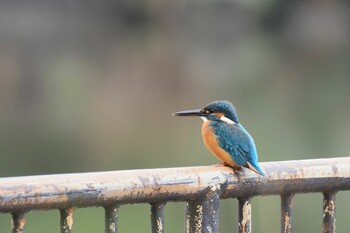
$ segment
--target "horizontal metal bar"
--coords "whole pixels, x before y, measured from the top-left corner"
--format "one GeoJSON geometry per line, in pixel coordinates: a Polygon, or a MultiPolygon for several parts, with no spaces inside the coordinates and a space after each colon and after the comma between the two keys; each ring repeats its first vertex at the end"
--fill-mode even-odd
{"type": "Polygon", "coordinates": [[[266,171],[266,176],[260,176],[247,169],[243,169],[239,173],[235,172],[229,167],[214,166],[178,168],[137,170],[103,172],[72,174],[50,175],[4,178],[0,178],[0,212],[14,212],[39,209],[63,209],[71,207],[120,205],[127,203],[148,203],[174,201],[190,201],[207,193],[211,187],[217,187],[221,193],[219,198],[229,198],[262,195],[281,195],[285,193],[316,192],[328,192],[350,189],[350,157],[340,158],[309,160],[260,163],[262,168],[266,171]]]}

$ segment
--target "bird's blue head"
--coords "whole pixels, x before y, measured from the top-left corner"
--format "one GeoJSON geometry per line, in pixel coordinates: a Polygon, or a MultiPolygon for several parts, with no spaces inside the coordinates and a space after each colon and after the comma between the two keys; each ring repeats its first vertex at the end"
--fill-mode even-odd
{"type": "Polygon", "coordinates": [[[204,117],[209,120],[218,120],[223,118],[221,117],[224,117],[235,123],[239,123],[239,120],[235,110],[235,108],[231,102],[224,100],[218,100],[220,101],[215,101],[208,104],[203,107],[202,109],[188,110],[175,113],[172,115],[181,116],[199,116],[204,117]]]}
{"type": "Polygon", "coordinates": [[[203,110],[209,112],[210,114],[214,114],[219,116],[221,115],[231,120],[236,123],[239,123],[239,121],[235,108],[231,102],[224,100],[218,100],[220,101],[215,101],[210,103],[203,107],[203,110]]]}

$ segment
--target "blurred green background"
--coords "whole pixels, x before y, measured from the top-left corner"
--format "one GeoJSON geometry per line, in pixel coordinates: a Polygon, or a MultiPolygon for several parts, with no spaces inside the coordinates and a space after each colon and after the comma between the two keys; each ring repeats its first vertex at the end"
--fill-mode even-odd
{"type": "MultiPolygon", "coordinates": [[[[350,11],[350,3],[346,1],[303,1],[299,0],[277,1],[204,0],[174,1],[167,0],[69,1],[13,1],[1,0],[0,8],[0,177],[44,174],[168,167],[210,165],[218,162],[203,146],[200,131],[201,120],[173,118],[170,113],[180,110],[200,107],[213,100],[226,99],[235,103],[241,121],[254,138],[259,152],[260,161],[275,161],[349,156],[350,120],[350,11]]],[[[322,228],[322,194],[304,194],[295,196],[295,232],[320,232],[322,228]]],[[[263,233],[278,232],[280,221],[280,201],[278,196],[253,198],[253,231],[263,233]]],[[[127,205],[120,208],[120,232],[150,232],[149,205],[127,205]]],[[[59,211],[40,211],[27,214],[27,233],[58,232],[59,211]]],[[[75,232],[103,232],[103,208],[86,208],[75,211],[75,232]]],[[[184,232],[184,203],[167,203],[165,211],[165,228],[168,233],[184,232]]],[[[237,232],[237,200],[222,200],[220,211],[220,232],[237,232]]],[[[337,196],[337,232],[347,232],[350,227],[348,219],[349,193],[341,191],[337,196]]],[[[0,232],[10,232],[10,215],[0,214],[0,232]]]]}

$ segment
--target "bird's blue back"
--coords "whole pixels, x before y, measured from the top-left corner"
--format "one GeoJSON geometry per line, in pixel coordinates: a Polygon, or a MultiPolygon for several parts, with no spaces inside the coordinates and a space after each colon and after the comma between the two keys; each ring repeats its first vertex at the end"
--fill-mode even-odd
{"type": "Polygon", "coordinates": [[[233,161],[237,164],[246,167],[248,167],[247,161],[261,174],[264,175],[264,173],[261,169],[258,164],[258,156],[254,141],[250,134],[246,131],[242,125],[238,123],[234,124],[229,124],[225,122],[221,121],[211,121],[210,125],[213,129],[218,141],[220,147],[230,154],[233,161]]]}

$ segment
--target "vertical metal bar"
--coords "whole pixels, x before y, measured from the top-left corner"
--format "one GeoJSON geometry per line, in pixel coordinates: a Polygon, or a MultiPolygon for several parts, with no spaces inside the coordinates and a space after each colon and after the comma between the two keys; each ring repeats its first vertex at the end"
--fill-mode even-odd
{"type": "Polygon", "coordinates": [[[72,208],[68,208],[66,209],[60,209],[60,232],[63,233],[71,233],[73,228],[73,217],[74,209],[72,208]]]}
{"type": "Polygon", "coordinates": [[[105,233],[117,233],[118,231],[118,210],[119,206],[108,206],[106,207],[105,208],[105,233]]]}
{"type": "Polygon", "coordinates": [[[213,193],[201,200],[197,200],[190,202],[186,203],[186,223],[185,225],[186,229],[186,233],[219,233],[219,196],[217,193],[213,193]]]}
{"type": "Polygon", "coordinates": [[[152,233],[164,233],[164,203],[156,203],[151,205],[151,217],[152,233]]]}
{"type": "Polygon", "coordinates": [[[239,221],[238,228],[239,226],[238,232],[241,233],[251,233],[251,197],[245,197],[241,198],[238,198],[239,204],[239,221]]]}
{"type": "Polygon", "coordinates": [[[335,226],[336,218],[336,213],[335,202],[336,192],[332,192],[328,193],[323,193],[323,198],[324,196],[323,203],[323,233],[335,233],[336,231],[336,224],[335,226]]]}
{"type": "Polygon", "coordinates": [[[25,213],[21,212],[17,213],[12,213],[12,233],[24,233],[25,231],[25,224],[26,222],[25,217],[25,213]]]}
{"type": "Polygon", "coordinates": [[[286,195],[281,195],[281,233],[293,233],[293,202],[294,194],[284,194],[286,195]]]}

